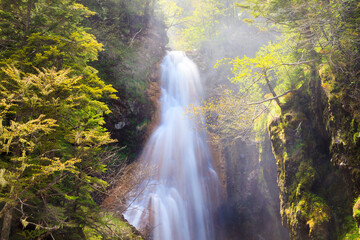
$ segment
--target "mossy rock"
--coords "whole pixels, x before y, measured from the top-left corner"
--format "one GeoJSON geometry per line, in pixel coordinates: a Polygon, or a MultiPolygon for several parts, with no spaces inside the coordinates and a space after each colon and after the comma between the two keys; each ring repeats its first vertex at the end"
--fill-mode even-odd
{"type": "Polygon", "coordinates": [[[359,234],[360,232],[360,195],[355,201],[355,203],[353,209],[353,218],[354,218],[359,229],[359,234]]]}
{"type": "MultiPolygon", "coordinates": [[[[306,92],[296,91],[292,96],[284,105],[282,111],[282,115],[275,119],[269,126],[270,137],[272,144],[274,154],[277,161],[278,173],[278,185],[280,189],[281,213],[283,224],[289,231],[291,240],[300,240],[304,239],[319,240],[333,240],[337,239],[340,233],[340,226],[344,223],[343,219],[350,214],[351,204],[348,200],[351,193],[340,174],[340,171],[333,167],[330,160],[333,156],[329,150],[330,140],[322,131],[316,123],[314,119],[314,113],[308,108],[311,100],[306,92]]],[[[322,117],[320,112],[318,118],[322,117]]],[[[354,123],[354,128],[358,125],[354,123]]]]}

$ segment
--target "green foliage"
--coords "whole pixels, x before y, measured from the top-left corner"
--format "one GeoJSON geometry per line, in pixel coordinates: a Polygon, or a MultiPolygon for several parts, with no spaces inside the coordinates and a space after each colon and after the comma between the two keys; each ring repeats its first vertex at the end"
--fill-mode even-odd
{"type": "Polygon", "coordinates": [[[0,17],[3,27],[0,32],[1,40],[1,52],[2,64],[7,63],[14,63],[21,67],[25,71],[33,71],[32,66],[39,67],[50,67],[54,66],[58,68],[69,67],[79,71],[86,67],[86,63],[90,60],[96,60],[98,51],[102,50],[102,44],[98,43],[92,35],[86,32],[86,29],[80,26],[83,17],[88,17],[94,14],[82,5],[72,0],[60,1],[41,0],[33,1],[4,1],[0,2],[2,11],[0,17]]]}
{"type": "Polygon", "coordinates": [[[179,45],[179,49],[189,50],[198,49],[206,40],[211,39],[217,35],[216,27],[219,22],[219,18],[224,15],[224,10],[222,4],[215,0],[203,0],[194,4],[192,14],[188,16],[183,19],[183,26],[181,30],[181,36],[180,43],[184,43],[184,46],[179,45]]]}
{"type": "MultiPolygon", "coordinates": [[[[104,81],[113,85],[119,92],[118,96],[120,96],[124,102],[129,99],[140,102],[139,105],[145,103],[145,90],[148,83],[147,79],[151,70],[155,63],[160,60],[154,51],[151,40],[155,41],[155,39],[150,38],[146,32],[150,31],[156,34],[157,26],[148,30],[152,13],[154,10],[155,1],[148,0],[146,1],[129,1],[125,0],[101,1],[80,1],[87,7],[96,11],[96,15],[85,19],[84,24],[90,28],[89,31],[100,41],[104,44],[104,51],[100,52],[98,61],[93,62],[90,64],[99,71],[99,74],[104,81]]],[[[153,19],[153,25],[160,25],[157,19],[153,19]]]]}
{"type": "MultiPolygon", "coordinates": [[[[357,43],[360,36],[354,32],[355,26],[359,24],[359,5],[354,1],[334,1],[330,2],[318,0],[306,1],[291,1],[273,0],[269,1],[255,0],[247,0],[235,5],[246,14],[251,14],[254,19],[246,19],[248,23],[264,26],[264,18],[269,27],[283,32],[278,40],[263,47],[258,51],[255,57],[251,58],[246,56],[220,60],[214,67],[218,67],[226,62],[231,64],[233,76],[230,80],[238,85],[240,97],[244,97],[247,101],[265,104],[264,99],[270,99],[284,93],[298,89],[302,86],[309,87],[311,94],[318,95],[319,84],[318,75],[322,80],[321,85],[327,94],[335,94],[340,84],[343,88],[343,92],[347,92],[346,98],[350,98],[350,103],[353,107],[360,102],[358,97],[359,87],[357,75],[359,52],[357,43]],[[352,87],[348,89],[350,81],[352,87]],[[316,6],[322,6],[319,10],[316,6]]],[[[257,130],[263,128],[267,123],[257,126],[257,130]]],[[[279,107],[282,103],[275,98],[278,103],[279,107]]],[[[272,119],[266,115],[263,119],[272,119]]],[[[318,111],[314,104],[313,111],[318,111]]],[[[316,96],[319,102],[321,96],[316,96]]],[[[270,109],[267,113],[276,111],[270,109]]]]}
{"type": "Polygon", "coordinates": [[[92,240],[103,239],[118,239],[137,240],[141,240],[142,238],[138,236],[135,235],[132,228],[126,223],[118,218],[113,214],[108,212],[103,212],[101,218],[101,225],[97,226],[97,228],[93,228],[85,227],[84,231],[86,239],[92,240]]]}
{"type": "MultiPolygon", "coordinates": [[[[304,189],[310,189],[313,183],[316,178],[316,172],[314,168],[312,166],[312,161],[308,162],[309,161],[302,161],[300,164],[300,165],[296,174],[297,181],[298,183],[296,192],[296,196],[301,196],[303,188],[304,189]]],[[[303,150],[301,146],[299,147],[303,150]]],[[[293,154],[297,154],[299,153],[295,153],[293,154]]]]}
{"type": "Polygon", "coordinates": [[[280,74],[287,70],[286,62],[288,62],[287,54],[290,47],[289,41],[287,39],[276,44],[270,43],[266,46],[260,48],[256,54],[256,58],[250,58],[246,56],[240,59],[239,57],[232,59],[225,59],[219,60],[215,66],[217,68],[226,61],[233,67],[231,69],[234,76],[230,80],[231,82],[236,83],[239,87],[239,94],[244,97],[245,97],[250,101],[258,101],[262,100],[272,93],[266,88],[267,80],[275,86],[276,86],[275,90],[280,89],[283,93],[286,90],[292,90],[291,87],[299,86],[301,82],[294,83],[294,82],[290,76],[283,76],[280,74]]]}
{"type": "MultiPolygon", "coordinates": [[[[227,11],[231,11],[232,6],[226,6],[224,1],[218,0],[208,0],[194,1],[190,0],[182,1],[162,1],[164,0],[158,2],[159,8],[163,9],[161,13],[164,17],[168,28],[174,28],[170,30],[171,43],[172,47],[186,51],[201,50],[209,41],[214,40],[219,36],[219,30],[222,25],[221,21],[226,17],[227,11]]],[[[226,4],[230,4],[228,0],[226,4]]]]}
{"type": "Polygon", "coordinates": [[[357,224],[360,224],[360,196],[358,197],[354,200],[353,213],[353,218],[356,220],[357,224]]]}
{"type": "MultiPolygon", "coordinates": [[[[107,131],[101,126],[104,122],[103,113],[110,111],[105,104],[91,98],[87,91],[83,91],[84,85],[79,77],[69,77],[70,70],[43,69],[36,74],[26,74],[12,66],[1,70],[7,75],[1,82],[0,86],[1,108],[0,117],[1,121],[0,128],[1,135],[0,142],[2,156],[1,169],[1,201],[14,207],[21,206],[21,220],[25,229],[29,224],[41,230],[61,228],[60,226],[88,225],[91,218],[96,216],[96,204],[89,193],[96,189],[104,189],[108,184],[97,177],[104,169],[104,165],[97,155],[102,151],[101,146],[114,142],[107,131]],[[27,208],[30,204],[34,208],[27,208]]],[[[6,210],[5,206],[1,213],[6,210]]],[[[85,86],[91,90],[90,86],[85,86]]],[[[29,229],[28,234],[32,234],[29,229]]]]}
{"type": "Polygon", "coordinates": [[[182,20],[183,16],[184,9],[178,6],[176,2],[174,1],[160,0],[156,2],[161,10],[158,14],[157,12],[157,14],[162,16],[167,27],[169,28],[177,25],[182,23],[183,19],[182,20]]]}
{"type": "MultiPolygon", "coordinates": [[[[270,120],[279,113],[279,104],[278,106],[267,100],[277,96],[274,91],[285,93],[301,85],[303,81],[293,81],[294,78],[287,73],[285,77],[283,73],[287,71],[288,66],[283,63],[287,61],[286,53],[290,47],[289,41],[285,40],[276,44],[270,43],[266,46],[260,48],[257,53],[255,58],[250,58],[246,56],[242,58],[237,57],[233,59],[226,59],[218,60],[214,68],[218,68],[226,62],[232,66],[231,70],[234,76],[229,80],[239,86],[239,92],[235,95],[231,101],[227,100],[228,104],[237,102],[243,106],[249,105],[243,108],[244,110],[253,108],[252,112],[247,112],[246,116],[252,116],[252,121],[247,127],[255,130],[257,140],[260,140],[270,120]]],[[[237,134],[234,128],[230,128],[231,125],[237,126],[242,118],[233,116],[233,120],[228,122],[224,128],[232,129],[230,132],[237,134]]],[[[238,128],[238,131],[243,132],[242,128],[238,128]]],[[[234,115],[229,112],[228,115],[234,115]]],[[[223,107],[218,108],[223,110],[223,107]]],[[[233,104],[228,106],[235,106],[233,104]]]]}
{"type": "Polygon", "coordinates": [[[360,238],[359,229],[356,223],[352,217],[350,216],[348,216],[345,220],[345,222],[342,227],[342,234],[337,238],[340,240],[356,240],[360,238]]]}
{"type": "Polygon", "coordinates": [[[316,230],[316,225],[325,222],[329,222],[331,218],[330,212],[330,208],[327,206],[325,201],[321,198],[315,195],[307,193],[304,193],[301,198],[301,199],[296,206],[296,211],[300,211],[300,214],[305,218],[306,222],[310,229],[310,234],[312,234],[312,231],[316,230]]]}
{"type": "MultiPolygon", "coordinates": [[[[122,61],[124,56],[129,59],[135,56],[132,44],[133,31],[137,32],[145,26],[151,13],[154,1],[86,1],[82,4],[75,0],[1,0],[0,5],[0,145],[1,152],[0,169],[0,200],[1,204],[0,219],[9,214],[13,216],[13,220],[22,224],[23,228],[13,227],[10,239],[42,239],[48,237],[59,239],[84,239],[86,229],[92,229],[104,239],[111,235],[99,214],[100,210],[96,201],[100,201],[99,192],[103,193],[108,184],[103,178],[104,172],[116,162],[114,151],[109,151],[108,145],[114,143],[106,129],[104,115],[112,112],[104,101],[112,101],[117,99],[116,90],[98,77],[100,75],[110,82],[113,76],[102,68],[100,74],[94,67],[100,53],[109,49],[115,52],[106,52],[110,55],[103,64],[108,64],[110,60],[117,63],[122,61]],[[113,31],[112,35],[100,31],[105,46],[94,37],[96,32],[84,26],[92,19],[98,19],[102,17],[104,21],[96,28],[112,31],[107,28],[116,26],[121,30],[113,31]],[[107,17],[115,23],[111,25],[105,22],[107,17]],[[135,14],[141,20],[136,24],[135,14]]],[[[138,89],[144,91],[144,83],[138,89]]],[[[122,238],[121,234],[110,238],[122,238]]]]}
{"type": "Polygon", "coordinates": [[[102,44],[97,42],[94,36],[88,32],[88,30],[80,25],[84,17],[90,17],[95,13],[73,0],[59,1],[42,0],[16,1],[11,4],[6,0],[1,2],[1,10],[0,19],[3,26],[0,31],[0,66],[4,67],[8,64],[13,65],[25,72],[30,73],[35,73],[37,68],[50,68],[55,67],[58,69],[71,68],[74,75],[82,75],[83,86],[83,91],[87,91],[93,98],[101,98],[104,92],[112,98],[116,97],[112,94],[116,91],[110,86],[107,86],[97,75],[97,70],[88,65],[89,61],[97,60],[98,52],[103,50],[102,44]]]}
{"type": "Polygon", "coordinates": [[[207,129],[212,135],[212,140],[216,143],[221,140],[227,140],[233,143],[238,139],[246,140],[251,139],[253,135],[252,126],[254,120],[256,120],[256,116],[261,109],[255,109],[247,104],[241,99],[236,98],[236,96],[232,91],[224,90],[221,93],[221,97],[213,98],[203,102],[202,106],[197,107],[193,106],[188,112],[196,119],[200,119],[200,123],[202,120],[201,116],[205,116],[205,118],[207,129]]]}
{"type": "Polygon", "coordinates": [[[293,53],[297,53],[297,58],[310,58],[316,56],[322,59],[325,63],[329,63],[334,73],[342,68],[348,75],[355,71],[357,64],[348,64],[357,59],[358,53],[356,49],[358,48],[356,42],[360,35],[354,32],[355,26],[358,25],[360,20],[359,15],[360,7],[356,1],[350,0],[344,1],[338,0],[329,2],[320,0],[302,1],[291,1],[273,0],[265,2],[261,0],[246,0],[247,9],[255,18],[260,17],[266,18],[270,22],[280,27],[282,31],[288,34],[295,34],[293,40],[296,44],[296,48],[293,53]]]}

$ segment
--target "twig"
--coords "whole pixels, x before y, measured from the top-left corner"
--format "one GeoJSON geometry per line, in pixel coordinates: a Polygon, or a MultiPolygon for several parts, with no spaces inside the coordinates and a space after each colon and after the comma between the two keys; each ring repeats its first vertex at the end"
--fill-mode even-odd
{"type": "Polygon", "coordinates": [[[254,117],[253,118],[252,120],[253,122],[261,115],[268,109],[271,103],[270,101],[269,104],[258,114],[254,117]]]}
{"type": "Polygon", "coordinates": [[[88,40],[74,41],[64,38],[62,38],[60,39],[70,43],[80,43],[85,42],[88,40]]]}
{"type": "Polygon", "coordinates": [[[141,32],[143,28],[142,28],[136,33],[135,34],[131,40],[130,45],[131,47],[132,45],[134,40],[137,35],[141,32]]]}
{"type": "Polygon", "coordinates": [[[289,93],[290,92],[292,92],[292,90],[288,90],[290,91],[287,91],[284,93],[275,97],[267,99],[257,102],[252,103],[248,103],[248,105],[252,105],[264,103],[265,102],[274,100],[279,98],[289,93]]]}
{"type": "Polygon", "coordinates": [[[289,63],[284,63],[276,65],[273,66],[268,68],[269,70],[280,66],[293,66],[305,64],[314,62],[318,60],[319,59],[311,59],[313,60],[301,61],[303,62],[289,63]]]}

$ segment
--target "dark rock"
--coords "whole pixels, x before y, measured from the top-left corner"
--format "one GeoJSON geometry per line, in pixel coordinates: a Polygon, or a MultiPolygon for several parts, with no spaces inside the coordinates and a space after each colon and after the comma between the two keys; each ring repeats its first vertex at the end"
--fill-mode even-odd
{"type": "MultiPolygon", "coordinates": [[[[320,125],[314,123],[313,114],[310,109],[304,106],[309,106],[310,100],[309,96],[303,91],[300,90],[293,93],[292,98],[286,102],[283,107],[282,117],[273,120],[269,127],[273,150],[276,158],[278,171],[278,183],[280,190],[281,214],[284,226],[289,230],[291,240],[315,239],[318,240],[322,239],[327,240],[337,239],[338,234],[337,229],[340,229],[342,222],[338,219],[344,219],[349,212],[349,208],[351,205],[351,188],[346,179],[338,169],[332,166],[331,162],[339,162],[339,166],[347,167],[347,157],[339,154],[333,154],[329,150],[329,146],[331,141],[330,137],[326,138],[329,134],[324,134],[320,125]],[[328,159],[332,159],[330,163],[328,159]]],[[[341,137],[334,141],[334,145],[342,142],[341,137]]],[[[321,112],[317,112],[322,116],[317,116],[317,121],[323,117],[321,112]]]]}
{"type": "Polygon", "coordinates": [[[276,167],[269,140],[264,142],[262,147],[261,162],[259,162],[259,154],[257,145],[237,140],[235,144],[224,144],[223,154],[222,156],[226,170],[225,174],[226,178],[226,198],[221,206],[219,210],[220,215],[219,228],[227,233],[219,239],[233,240],[231,239],[253,240],[257,239],[278,240],[284,240],[288,239],[288,233],[281,225],[280,212],[279,207],[278,188],[276,184],[276,167]]]}

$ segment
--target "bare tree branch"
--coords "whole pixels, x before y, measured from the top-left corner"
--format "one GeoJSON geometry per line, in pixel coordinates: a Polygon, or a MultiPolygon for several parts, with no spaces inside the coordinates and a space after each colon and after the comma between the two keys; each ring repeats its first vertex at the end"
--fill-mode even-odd
{"type": "Polygon", "coordinates": [[[288,90],[290,91],[287,91],[284,93],[275,97],[267,99],[257,102],[252,103],[248,103],[248,105],[253,105],[260,104],[265,102],[274,100],[279,98],[289,93],[290,92],[292,92],[292,90],[288,90]]]}
{"type": "Polygon", "coordinates": [[[253,122],[266,111],[269,107],[271,103],[270,101],[269,104],[259,113],[255,116],[254,116],[252,120],[253,122]]]}
{"type": "Polygon", "coordinates": [[[138,32],[137,31],[131,40],[130,45],[131,47],[137,35],[141,32],[143,28],[141,28],[138,32]]]}
{"type": "Polygon", "coordinates": [[[318,60],[319,59],[311,59],[313,60],[301,61],[303,62],[289,63],[284,63],[273,66],[268,68],[268,70],[281,66],[293,66],[305,64],[314,62],[318,60]]]}

